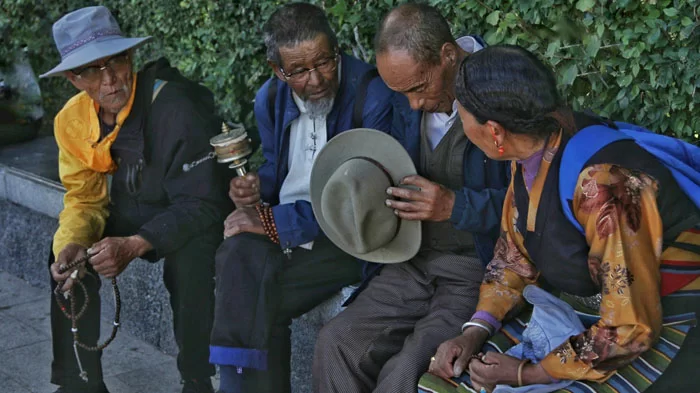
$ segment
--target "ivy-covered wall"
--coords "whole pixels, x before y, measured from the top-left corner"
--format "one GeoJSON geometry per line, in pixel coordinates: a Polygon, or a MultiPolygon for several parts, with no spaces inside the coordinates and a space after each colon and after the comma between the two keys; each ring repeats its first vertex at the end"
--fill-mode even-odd
{"type": "MultiPolygon", "coordinates": [[[[562,89],[575,109],[588,108],[611,117],[644,125],[658,131],[696,140],[700,126],[700,71],[700,0],[430,0],[450,21],[455,34],[480,33],[489,44],[506,43],[518,44],[536,52],[556,69],[562,89]]],[[[252,100],[257,89],[271,74],[267,66],[260,32],[262,24],[275,8],[285,1],[255,0],[105,0],[97,2],[111,8],[128,35],[152,35],[156,39],[138,52],[142,62],[164,54],[188,76],[202,82],[215,92],[221,112],[226,118],[253,126],[252,100]]],[[[2,0],[0,7],[0,63],[11,61],[13,52],[24,46],[37,73],[44,72],[56,64],[59,58],[51,37],[51,24],[67,11],[96,3],[82,0],[2,0]]],[[[344,49],[368,60],[373,61],[372,39],[377,22],[384,13],[400,1],[390,0],[328,0],[311,2],[324,6],[332,20],[344,49]]],[[[40,81],[49,120],[74,91],[61,77],[40,81]]]]}

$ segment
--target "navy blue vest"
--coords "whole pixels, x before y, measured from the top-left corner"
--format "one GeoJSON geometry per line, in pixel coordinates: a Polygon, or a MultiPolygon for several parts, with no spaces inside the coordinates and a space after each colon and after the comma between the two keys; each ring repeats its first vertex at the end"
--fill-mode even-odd
{"type": "MultiPolygon", "coordinates": [[[[559,193],[559,170],[562,154],[570,136],[563,135],[559,149],[552,161],[542,192],[537,214],[534,232],[527,232],[527,222],[529,203],[529,194],[525,186],[522,174],[522,168],[518,164],[514,179],[514,197],[519,216],[516,224],[518,229],[524,236],[524,245],[532,261],[540,272],[544,288],[551,287],[567,293],[579,296],[591,296],[600,292],[600,288],[591,279],[588,266],[589,247],[584,236],[569,221],[562,210],[559,193]]],[[[642,172],[654,178],[659,185],[657,204],[663,223],[663,233],[664,249],[670,245],[682,231],[692,228],[700,222],[700,212],[679,186],[668,169],[651,154],[632,141],[626,140],[612,143],[595,154],[584,167],[602,163],[615,164],[630,170],[642,172]]],[[[602,120],[576,113],[576,124],[579,129],[602,120]]]]}

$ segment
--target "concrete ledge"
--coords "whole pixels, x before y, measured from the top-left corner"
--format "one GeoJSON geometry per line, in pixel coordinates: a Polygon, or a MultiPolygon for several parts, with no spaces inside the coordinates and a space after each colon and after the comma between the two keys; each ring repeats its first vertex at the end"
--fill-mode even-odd
{"type": "MultiPolygon", "coordinates": [[[[169,354],[175,354],[177,349],[172,332],[172,315],[169,303],[169,296],[162,282],[162,263],[152,263],[142,260],[135,260],[118,279],[122,302],[122,328],[169,354]]],[[[9,201],[0,199],[0,227],[4,228],[0,237],[0,268],[27,281],[36,286],[46,289],[47,299],[50,299],[49,286],[50,279],[47,267],[51,241],[58,224],[56,219],[9,201]]],[[[101,303],[103,317],[111,321],[114,314],[114,301],[110,281],[102,280],[101,303]]],[[[105,337],[109,332],[102,332],[105,337]]]]}
{"type": "Polygon", "coordinates": [[[63,196],[65,192],[65,188],[59,183],[43,178],[32,173],[0,164],[0,198],[13,202],[53,218],[57,218],[63,207],[63,196]]]}
{"type": "Polygon", "coordinates": [[[292,352],[291,371],[292,393],[312,393],[311,372],[315,341],[321,328],[342,310],[341,306],[354,290],[354,287],[347,287],[335,295],[307,313],[294,320],[291,327],[292,333],[292,352]]]}
{"type": "MultiPolygon", "coordinates": [[[[47,301],[50,297],[47,265],[51,240],[58,225],[57,218],[63,206],[64,188],[58,184],[27,172],[0,165],[0,268],[46,290],[47,301]]],[[[123,303],[121,317],[123,329],[170,354],[175,354],[177,350],[172,331],[172,314],[169,303],[169,296],[162,282],[163,264],[136,260],[119,277],[118,282],[123,303]]],[[[344,290],[292,323],[292,381],[294,393],[311,392],[311,366],[314,345],[318,332],[323,325],[340,311],[340,306],[351,292],[351,287],[344,290]]],[[[109,281],[104,280],[101,292],[103,318],[109,319],[113,317],[114,307],[112,291],[109,281]]],[[[102,332],[104,338],[109,332],[102,332]]]]}

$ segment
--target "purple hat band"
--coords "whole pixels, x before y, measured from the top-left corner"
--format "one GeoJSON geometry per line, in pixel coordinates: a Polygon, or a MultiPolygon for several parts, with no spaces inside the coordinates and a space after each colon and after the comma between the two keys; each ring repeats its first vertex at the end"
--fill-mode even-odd
{"type": "Polygon", "coordinates": [[[137,47],[150,40],[150,36],[145,37],[131,38],[124,37],[117,22],[108,9],[102,5],[78,9],[65,15],[53,25],[53,37],[61,57],[61,62],[51,70],[41,75],[40,78],[60,75],[64,72],[87,64],[102,58],[106,58],[137,47]]]}
{"type": "Polygon", "coordinates": [[[106,29],[102,30],[96,31],[89,36],[74,42],[67,46],[60,49],[60,52],[62,59],[73,51],[81,47],[86,44],[91,42],[99,38],[113,36],[118,38],[122,38],[121,31],[118,29],[106,29]]]}

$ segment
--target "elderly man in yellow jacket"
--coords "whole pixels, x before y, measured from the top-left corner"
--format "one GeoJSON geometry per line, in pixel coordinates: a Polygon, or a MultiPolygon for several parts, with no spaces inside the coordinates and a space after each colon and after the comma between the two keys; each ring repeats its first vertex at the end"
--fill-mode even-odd
{"type": "MultiPolygon", "coordinates": [[[[212,160],[197,160],[211,151],[208,141],[218,131],[221,120],[215,115],[213,97],[209,90],[184,78],[163,59],[148,64],[136,74],[132,66],[134,48],[151,38],[124,38],[116,21],[104,6],[79,9],[64,16],[53,27],[54,39],[63,61],[41,77],[64,76],[81,92],[69,100],[55,118],[55,135],[59,150],[59,173],[66,190],[64,205],[54,239],[50,268],[54,287],[64,280],[63,292],[73,285],[72,272],[60,273],[59,267],[87,255],[90,259],[81,269],[90,305],[78,323],[80,341],[94,346],[100,336],[99,275],[109,278],[118,276],[134,259],[140,257],[154,262],[164,257],[164,283],[170,294],[176,341],[179,347],[178,364],[186,393],[213,392],[210,377],[215,371],[208,361],[208,345],[213,313],[214,253],[221,239],[223,219],[232,207],[226,193],[228,180],[212,160]]],[[[65,317],[57,304],[53,301],[51,312],[53,344],[52,382],[60,386],[57,392],[105,392],[99,351],[74,350],[71,321],[65,317]]],[[[79,305],[84,299],[80,290],[73,292],[79,305]]]]}

